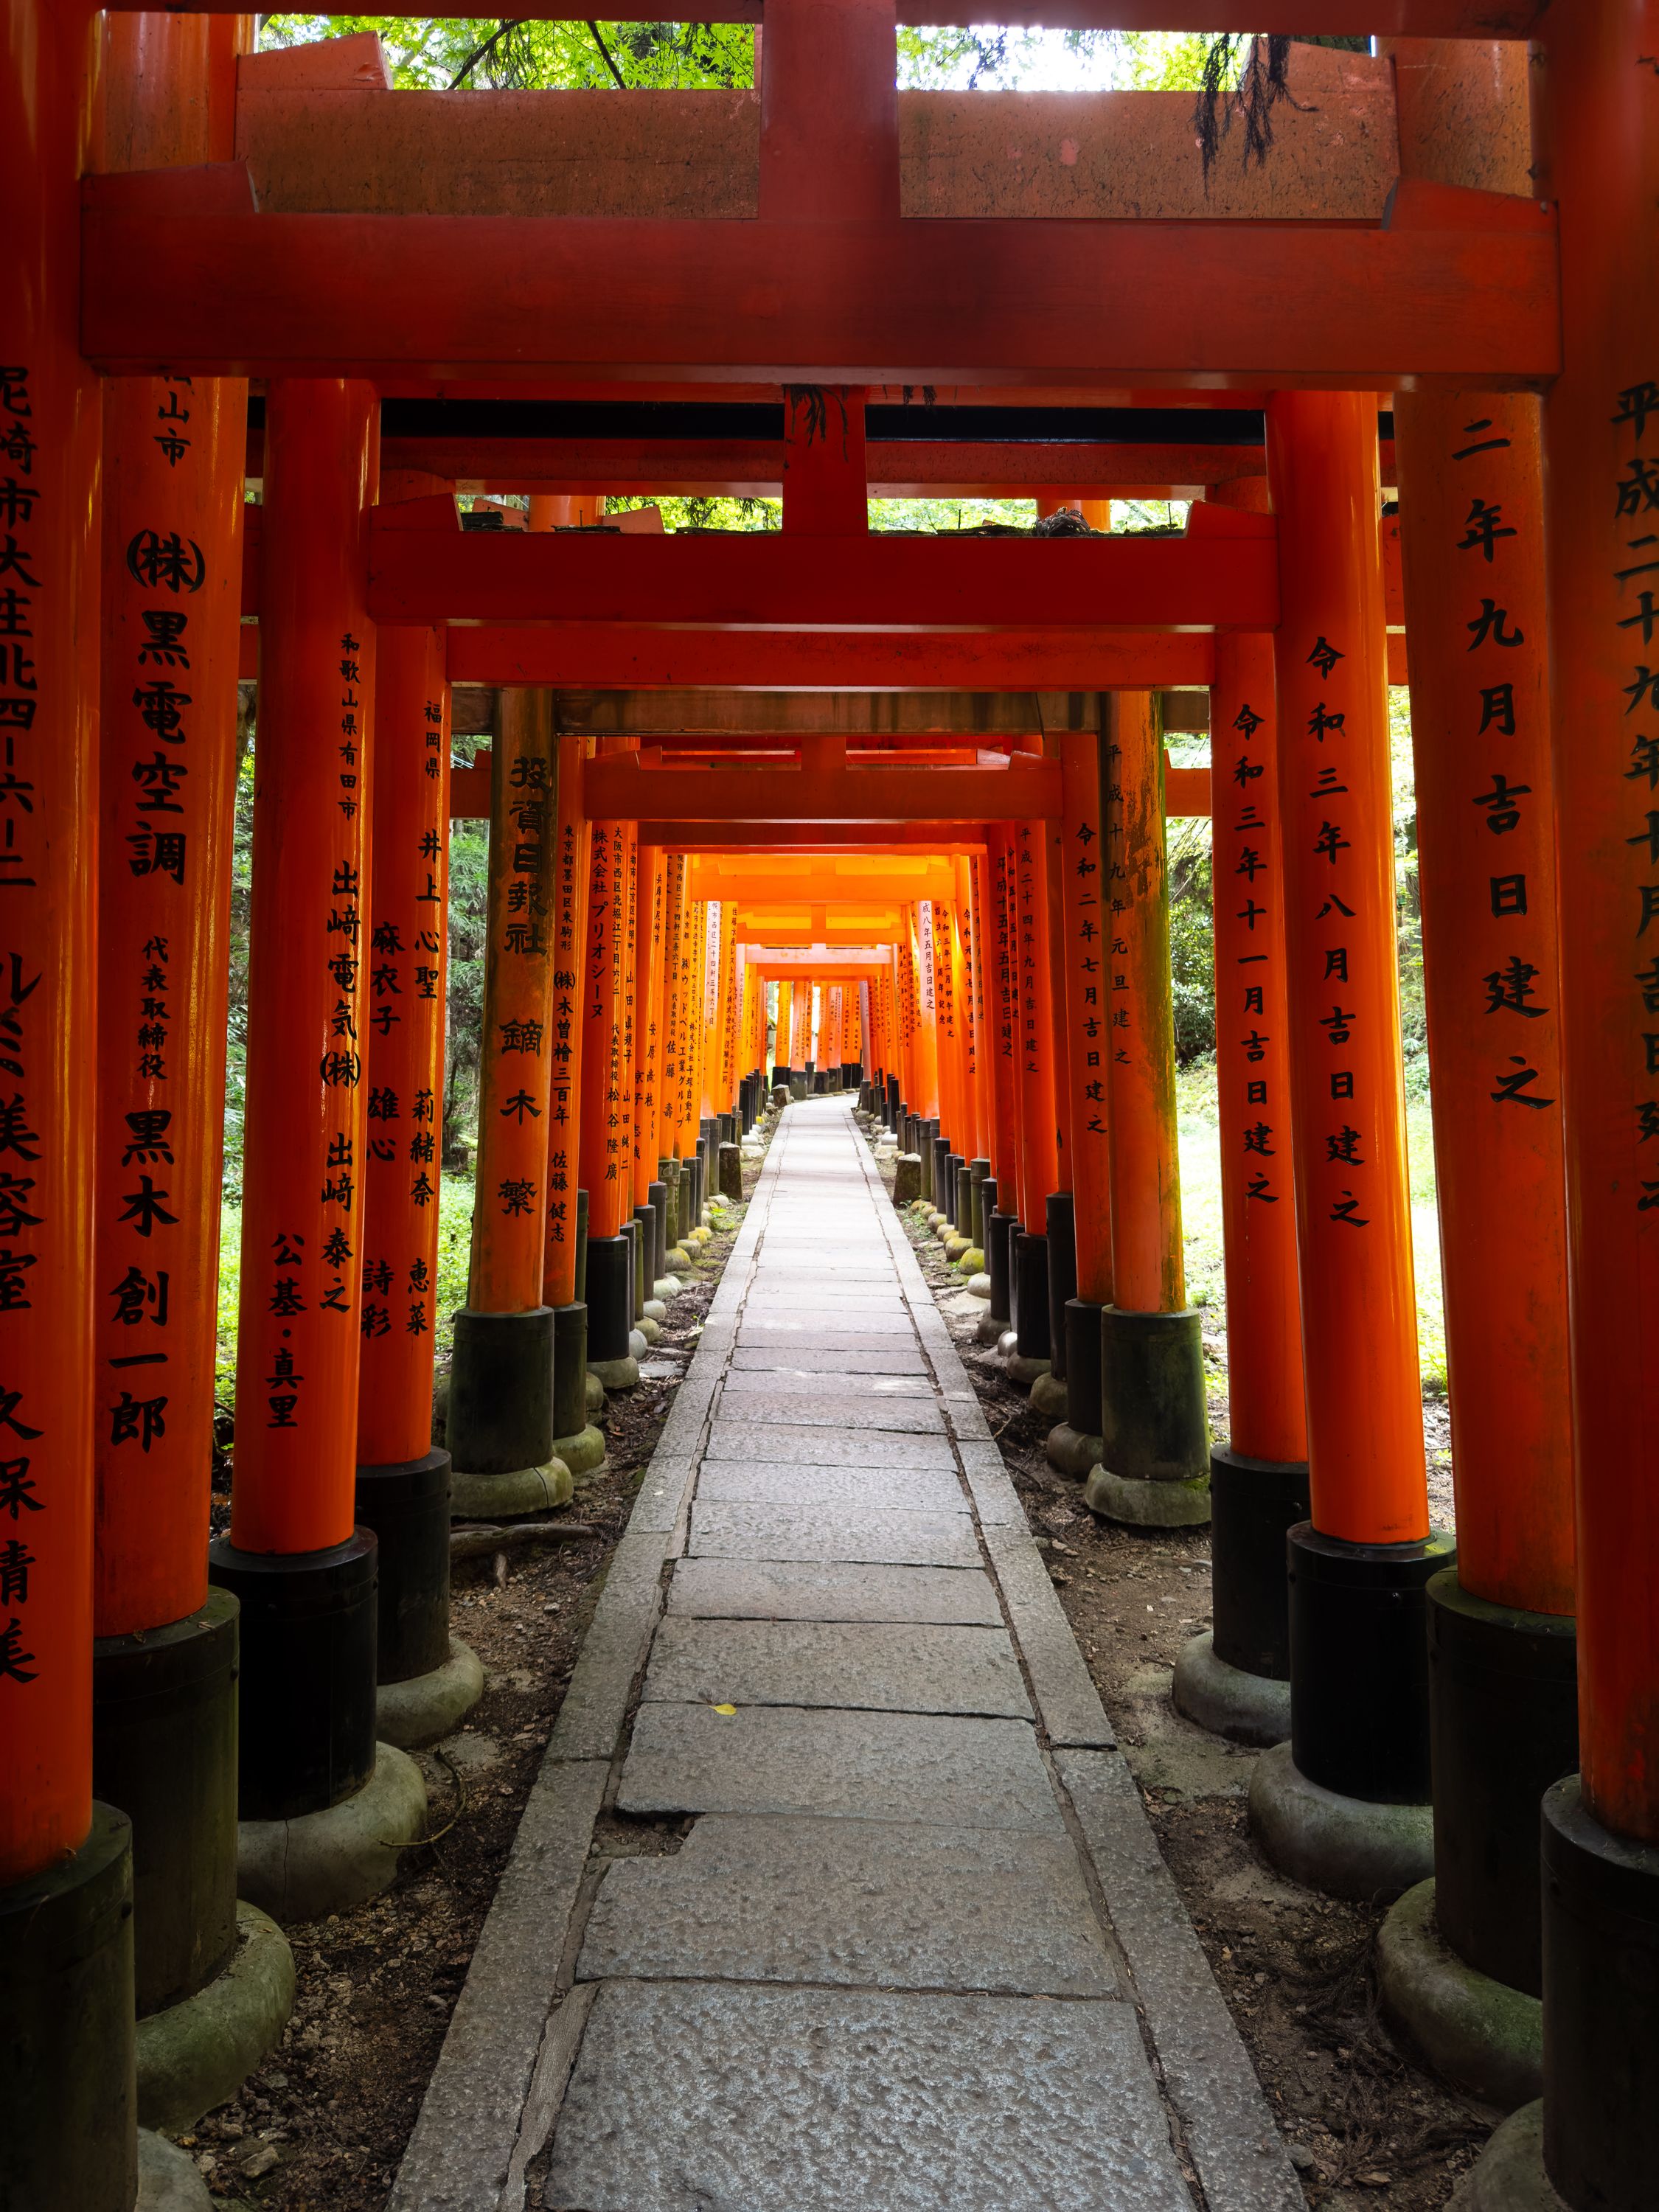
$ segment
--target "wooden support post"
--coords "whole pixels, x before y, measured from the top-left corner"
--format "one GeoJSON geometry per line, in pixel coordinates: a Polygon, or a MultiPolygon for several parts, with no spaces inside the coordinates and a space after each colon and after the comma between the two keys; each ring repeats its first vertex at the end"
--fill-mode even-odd
{"type": "Polygon", "coordinates": [[[375,1546],[372,1533],[354,1528],[368,1084],[368,840],[376,647],[364,600],[367,513],[378,483],[378,395],[361,382],[289,380],[274,382],[266,398],[262,661],[254,811],[235,1465],[230,1536],[211,1547],[212,1580],[243,1598],[240,1802],[243,1820],[279,1820],[323,1810],[363,1785],[374,1768],[375,1546]]]}
{"type": "MultiPolygon", "coordinates": [[[[220,1974],[235,1951],[237,1600],[208,1589],[209,1468],[214,1449],[219,1231],[222,1186],[230,862],[234,824],[246,382],[148,377],[112,383],[104,398],[103,672],[99,803],[98,1156],[94,1200],[96,1499],[94,1789],[133,1821],[136,1997],[141,2018],[191,1996],[220,1974]]],[[[135,15],[106,26],[106,158],[143,168],[215,158],[214,60],[233,27],[135,15]]]]}
{"type": "MultiPolygon", "coordinates": [[[[586,931],[580,1021],[581,1110],[580,1140],[580,1182],[589,1198],[586,1274],[589,1367],[608,1388],[629,1388],[637,1379],[637,1365],[629,1346],[632,1315],[629,1242],[623,1232],[624,1187],[621,1170],[621,1115],[617,1088],[617,1033],[623,974],[627,894],[627,826],[617,820],[599,820],[592,824],[586,931]]],[[[602,740],[618,750],[626,740],[602,740]]]]}
{"type": "Polygon", "coordinates": [[[1659,511],[1659,301],[1651,281],[1655,205],[1659,203],[1659,7],[1598,0],[1549,26],[1540,49],[1545,125],[1539,186],[1559,209],[1564,364],[1544,405],[1550,625],[1573,1414],[1575,1433],[1580,1774],[1544,1799],[1545,2165],[1571,2212],[1641,2203],[1659,2158],[1659,2014],[1633,1963],[1659,1945],[1659,1759],[1654,1688],[1659,1675],[1659,1534],[1649,1472],[1659,1390],[1659,1349],[1650,1319],[1659,1276],[1659,618],[1653,518],[1659,511]]]}
{"type": "MultiPolygon", "coordinates": [[[[659,1129],[659,1172],[668,1192],[667,1263],[671,1272],[690,1263],[681,1240],[690,1224],[686,1210],[690,1196],[689,1185],[684,1185],[678,1151],[681,1087],[684,1044],[684,998],[682,968],[687,866],[684,855],[669,856],[665,884],[663,1002],[664,1054],[659,1129]]],[[[778,1050],[783,1049],[784,1025],[781,1013],[778,1050]]]]}
{"type": "Polygon", "coordinates": [[[1108,1091],[1110,1054],[1107,952],[1110,935],[1104,890],[1106,863],[1099,738],[1093,732],[1066,732],[1060,740],[1065,805],[1058,857],[1061,894],[1060,927],[1064,992],[1061,1005],[1070,1092],[1075,1285],[1054,1322],[1064,1341],[1065,1418],[1050,1431],[1044,1449],[1051,1462],[1063,1472],[1086,1477],[1100,1459],[1103,1439],[1101,1363],[1102,1315],[1112,1298],[1110,1159],[1108,1091]]]}
{"type": "Polygon", "coordinates": [[[8,219],[0,258],[8,313],[0,422],[12,515],[0,536],[9,570],[0,586],[0,742],[7,799],[0,835],[0,878],[6,923],[0,1036],[0,1314],[4,1314],[6,1448],[0,1487],[0,1943],[8,1961],[6,2024],[0,2039],[7,2106],[6,2183],[21,2204],[76,2203],[91,2212],[127,2212],[134,2196],[130,1823],[92,1796],[94,1513],[93,1189],[94,1146],[98,536],[100,393],[79,351],[79,179],[88,165],[95,80],[91,8],[25,0],[9,14],[6,69],[0,70],[0,161],[8,219]]]}
{"type": "MultiPolygon", "coordinates": [[[[1297,1776],[1366,1804],[1427,1805],[1429,1778],[1424,1584],[1451,1556],[1451,1544],[1428,1527],[1406,1153],[1395,925],[1395,868],[1376,439],[1371,395],[1275,394],[1268,409],[1270,483],[1279,524],[1284,623],[1275,639],[1294,1152],[1310,1468],[1311,1521],[1291,1532],[1291,1753],[1270,1753],[1254,1802],[1264,1847],[1295,1864],[1296,1817],[1276,1826],[1269,1798],[1297,1776]]],[[[1402,1814],[1396,1834],[1406,1879],[1423,1867],[1430,1832],[1426,1810],[1419,1830],[1402,1814]]]]}
{"type": "MultiPolygon", "coordinates": [[[[1213,1629],[1188,1644],[1177,1663],[1174,1696],[1188,1717],[1248,1741],[1280,1742],[1289,1727],[1289,1626],[1285,1533],[1309,1515],[1307,1446],[1294,1190],[1275,683],[1271,640],[1233,634],[1217,639],[1216,679],[1211,693],[1212,823],[1212,867],[1218,1080],[1228,1352],[1229,1438],[1211,1451],[1213,1629]]],[[[1225,490],[1220,503],[1265,507],[1266,482],[1251,478],[1225,490]]]]}
{"type": "MultiPolygon", "coordinates": [[[[657,1280],[664,1273],[666,1187],[660,1178],[661,1135],[659,1101],[663,1054],[661,1005],[663,978],[663,939],[666,897],[666,859],[659,847],[641,844],[637,857],[635,900],[635,1061],[633,1131],[633,1194],[635,1212],[647,1242],[644,1279],[647,1300],[655,1302],[657,1280]]],[[[652,1341],[661,1316],[648,1314],[641,1320],[641,1329],[652,1341]]]]}
{"type": "MultiPolygon", "coordinates": [[[[379,1545],[377,1676],[385,1684],[428,1675],[449,1663],[450,1453],[432,1444],[447,957],[451,703],[441,629],[390,630],[380,641],[376,690],[375,756],[366,917],[368,1132],[362,1185],[363,1284],[356,1502],[360,1522],[375,1531],[379,1545]]],[[[386,482],[381,496],[413,497],[438,488],[423,481],[386,482]]]]}
{"type": "MultiPolygon", "coordinates": [[[[1577,1765],[1572,1466],[1553,791],[1551,757],[1544,502],[1538,401],[1518,394],[1401,392],[1395,415],[1405,611],[1412,637],[1411,684],[1424,978],[1431,1077],[1458,1560],[1429,1585],[1437,1921],[1441,1936],[1473,1968],[1537,1997],[1542,1975],[1538,1804],[1545,1790],[1577,1765]]],[[[1519,46],[1395,40],[1403,171],[1431,183],[1532,191],[1527,56],[1519,46]]]]}
{"type": "Polygon", "coordinates": [[[501,725],[492,751],[486,964],[481,1044],[475,1196],[467,1305],[456,1317],[447,1433],[457,1506],[476,1516],[526,1510],[551,1502],[548,1484],[568,1492],[568,1471],[555,1462],[552,1394],[554,1321],[543,1297],[546,1244],[547,1117],[550,1099],[555,911],[557,900],[557,765],[550,693],[520,690],[503,695],[501,725]]]}
{"type": "MultiPolygon", "coordinates": [[[[1063,885],[1066,864],[1063,817],[1059,809],[1044,823],[1048,902],[1047,938],[1050,1005],[1053,1018],[1054,1095],[1056,1130],[1055,1187],[1045,1197],[1046,1260],[1050,1346],[1050,1373],[1032,1385],[1033,1408],[1049,1420],[1063,1420],[1067,1409],[1066,1309],[1078,1293],[1070,1039],[1066,1016],[1067,990],[1063,885]]],[[[1044,752],[1059,765],[1058,739],[1044,739],[1044,752]]]]}
{"type": "Polygon", "coordinates": [[[1028,818],[1014,824],[1014,912],[1018,981],[1022,1091],[1020,1195],[1022,1229],[1015,1238],[1012,1269],[1016,1344],[1009,1371],[1028,1387],[1049,1368],[1051,1346],[1047,1252],[1047,1200],[1059,1188],[1059,1143],[1050,935],[1050,868],[1046,823],[1028,818]]]}
{"type": "Polygon", "coordinates": [[[1112,1301],[1102,1317],[1103,1448],[1101,1464],[1089,1477],[1085,1500],[1099,1514],[1139,1525],[1187,1525],[1208,1519],[1207,1422],[1200,1315],[1186,1308],[1175,1103],[1163,738],[1154,695],[1139,692],[1110,698],[1102,750],[1104,862],[1112,1301]]]}
{"type": "Polygon", "coordinates": [[[994,1200],[987,1211],[988,1310],[979,1325],[979,1340],[996,1343],[1011,1325],[1010,1237],[1017,1232],[1019,1216],[1020,1089],[1018,993],[1012,887],[1013,838],[1006,825],[987,824],[985,854],[975,860],[975,878],[982,884],[981,907],[985,917],[990,1107],[989,1173],[995,1186],[994,1200]]]}

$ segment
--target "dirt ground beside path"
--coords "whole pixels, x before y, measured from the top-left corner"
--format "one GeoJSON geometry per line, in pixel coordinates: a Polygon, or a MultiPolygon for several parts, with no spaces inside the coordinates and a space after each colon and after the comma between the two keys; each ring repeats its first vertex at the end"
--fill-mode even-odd
{"type": "MultiPolygon", "coordinates": [[[[636,1390],[611,1397],[605,1413],[609,1462],[560,1517],[592,1528],[591,1538],[514,1549],[499,1586],[491,1558],[458,1565],[453,1576],[453,1629],[486,1667],[486,1692],[467,1723],[433,1753],[418,1753],[429,1785],[428,1844],[406,1852],[398,1880],[386,1894],[357,1911],[289,1930],[299,1973],[295,2010],[282,2045],[238,2096],[181,2137],[219,2203],[276,2212],[382,2212],[608,1567],[733,1241],[735,1230],[712,1239],[696,1280],[676,1299],[636,1390]]],[[[745,1164],[745,1197],[759,1174],[758,1164],[745,1164]]]]}
{"type": "Polygon", "coordinates": [[[1328,1900],[1283,1881],[1255,1850],[1244,1806],[1253,1755],[1183,1722],[1170,1703],[1170,1672],[1184,1642],[1210,1622],[1210,1547],[1207,1530],[1133,1531],[1099,1522],[1082,1507],[1080,1486],[1049,1468],[1042,1449],[1047,1427],[974,1337],[980,1303],[969,1313],[937,1242],[912,1230],[915,1243],[1048,1563],[1051,1577],[1138,1782],[1161,1845],[1301,2174],[1309,2204],[1334,2212],[1438,2212],[1500,2116],[1449,2089],[1398,2044],[1378,2014],[1370,1957],[1382,1910],[1328,1900]]]}

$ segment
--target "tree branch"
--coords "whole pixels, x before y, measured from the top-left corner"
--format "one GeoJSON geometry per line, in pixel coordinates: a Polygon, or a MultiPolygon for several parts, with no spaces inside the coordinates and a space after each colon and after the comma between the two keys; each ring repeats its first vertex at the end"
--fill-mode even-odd
{"type": "Polygon", "coordinates": [[[623,89],[629,88],[601,35],[596,21],[587,18],[586,24],[613,80],[618,88],[623,89]]]}

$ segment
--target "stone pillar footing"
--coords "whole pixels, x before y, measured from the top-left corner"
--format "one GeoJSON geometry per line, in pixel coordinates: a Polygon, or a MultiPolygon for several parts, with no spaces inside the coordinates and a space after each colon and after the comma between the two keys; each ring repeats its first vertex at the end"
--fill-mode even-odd
{"type": "Polygon", "coordinates": [[[326,1809],[289,1820],[245,1820],[240,1825],[238,1852],[238,1892],[284,1926],[350,1910],[384,1891],[396,1877],[400,1851],[426,1833],[427,1796],[421,1770],[405,1751],[379,1743],[372,1772],[363,1786],[326,1809]]]}
{"type": "Polygon", "coordinates": [[[1394,1905],[1379,1930],[1376,1954],[1376,1984],[1388,2021],[1419,2050],[1437,2075],[1482,2101],[1509,2112],[1542,2094],[1542,2002],[1474,1969],[1448,1944],[1436,1920],[1436,1882],[1430,1879],[1407,1891],[1394,1905]]]}
{"type": "Polygon", "coordinates": [[[1015,1350],[1006,1357],[1006,1364],[1007,1375],[1018,1386],[1027,1389],[1051,1371],[1048,1358],[1028,1357],[1015,1350]]]}
{"type": "Polygon", "coordinates": [[[433,1743],[451,1733],[480,1700],[484,1686],[484,1669],[474,1652],[463,1643],[452,1638],[442,1663],[422,1674],[395,1682],[381,1682],[377,1691],[377,1729],[380,1740],[407,1751],[433,1743]]]}
{"type": "Polygon", "coordinates": [[[205,2181],[189,2154],[174,2142],[152,2130],[141,2129],[137,2136],[137,2192],[133,2212],[212,2212],[214,2202],[205,2181]]]}
{"type": "Polygon", "coordinates": [[[1048,1462],[1057,1472],[1083,1482],[1099,1461],[1103,1441],[1100,1436],[1082,1434],[1067,1421],[1060,1421],[1049,1430],[1043,1449],[1048,1462]]]}
{"type": "Polygon", "coordinates": [[[244,2081],[276,2047],[292,2009],[295,1982],[295,1960],[287,1938],[273,1919],[245,1899],[237,1901],[232,1957],[217,1976],[185,2000],[138,2021],[136,2035],[137,2117],[141,2127],[182,2130],[236,2094],[244,2081]]]}
{"type": "Polygon", "coordinates": [[[1207,1524],[1211,1513],[1207,1479],[1181,1480],[1148,1480],[1115,1474],[1101,1463],[1091,1471],[1085,1485],[1084,1501],[1090,1510],[1103,1518],[1131,1526],[1167,1528],[1207,1524]]]}
{"type": "Polygon", "coordinates": [[[1492,2136],[1474,2166],[1466,2174],[1449,2200],[1445,2212],[1569,2212],[1569,2209],[1551,2182],[1543,2164],[1543,2106],[1540,2101],[1523,2107],[1504,2121],[1492,2136]]]}
{"type": "Polygon", "coordinates": [[[1051,1359],[1046,1371],[1032,1382],[1030,1393],[1030,1401],[1034,1411],[1051,1422],[1064,1420],[1068,1409],[1068,1393],[1065,1376],[1054,1373],[1051,1359]]]}
{"type": "Polygon", "coordinates": [[[592,1475],[605,1465],[606,1455],[606,1442],[603,1431],[592,1424],[586,1424],[573,1436],[555,1439],[555,1455],[565,1463],[574,1480],[592,1475]]]}
{"type": "Polygon", "coordinates": [[[1291,1881],[1333,1896],[1364,1901],[1396,1896],[1431,1876],[1433,1861],[1432,1808],[1429,1803],[1382,1803],[1341,1795],[1310,1780],[1297,1768],[1289,1742],[1262,1751],[1255,1765],[1248,1796],[1252,1836],[1267,1859],[1291,1881]]]}
{"type": "Polygon", "coordinates": [[[1257,1674],[1228,1663],[1216,1654],[1212,1631],[1206,1631],[1189,1640],[1176,1661],[1171,1696],[1176,1710],[1194,1723],[1231,1741],[1265,1748],[1286,1741],[1291,1735],[1291,1687],[1289,1680],[1257,1674]]]}
{"type": "Polygon", "coordinates": [[[453,1520],[498,1520],[505,1517],[518,1518],[551,1510],[568,1504],[574,1491],[572,1471],[562,1460],[551,1455],[544,1464],[501,1473],[478,1474],[459,1470],[452,1474],[450,1507],[453,1520]]]}
{"type": "Polygon", "coordinates": [[[999,1314],[990,1310],[988,1304],[987,1312],[980,1316],[975,1328],[975,1341],[980,1345],[988,1346],[996,1346],[1010,1332],[1010,1324],[1006,1314],[999,1314]]]}

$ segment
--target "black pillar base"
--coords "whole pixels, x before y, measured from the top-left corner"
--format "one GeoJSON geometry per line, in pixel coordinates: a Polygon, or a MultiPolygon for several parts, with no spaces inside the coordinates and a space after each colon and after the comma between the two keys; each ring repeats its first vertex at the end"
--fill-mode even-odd
{"type": "Polygon", "coordinates": [[[553,1381],[553,1418],[556,1439],[579,1435],[587,1425],[586,1381],[588,1313],[586,1304],[576,1303],[554,1310],[553,1381]]]}
{"type": "MultiPolygon", "coordinates": [[[[1045,1201],[1048,1312],[1051,1317],[1051,1376],[1061,1382],[1066,1377],[1069,1347],[1064,1317],[1068,1305],[1077,1296],[1077,1274],[1073,1195],[1070,1191],[1048,1194],[1045,1201]],[[1058,1327],[1052,1326],[1052,1317],[1062,1317],[1058,1327]]],[[[1092,1422],[1088,1433],[1096,1432],[1092,1422]]]]}
{"type": "Polygon", "coordinates": [[[1066,1425],[1081,1437],[1095,1437],[1103,1434],[1102,1342],[1101,1317],[1103,1309],[1100,1304],[1073,1296],[1065,1302],[1062,1330],[1055,1333],[1064,1340],[1064,1376],[1066,1390],[1066,1425]]]}
{"type": "Polygon", "coordinates": [[[1012,1237],[1018,1232],[1017,1215],[1001,1211],[999,1205],[994,1202],[988,1219],[986,1246],[988,1270],[990,1279],[989,1317],[1008,1325],[1012,1318],[1012,1237]]]}
{"type": "MultiPolygon", "coordinates": [[[[653,1286],[667,1273],[666,1255],[669,1242],[667,1231],[667,1185],[665,1178],[648,1184],[648,1201],[653,1210],[653,1249],[648,1265],[653,1286]]],[[[568,1432],[561,1430],[557,1432],[562,1435],[568,1432]]]]}
{"type": "MultiPolygon", "coordinates": [[[[552,1457],[552,1309],[543,1305],[522,1313],[485,1313],[463,1308],[453,1316],[453,1348],[446,1441],[453,1467],[465,1474],[504,1474],[544,1465],[552,1457]]],[[[599,1247],[590,1243],[588,1261],[591,1273],[599,1247]]]]}
{"type": "Polygon", "coordinates": [[[434,1671],[448,1661],[450,1641],[450,1453],[436,1449],[419,1458],[392,1464],[358,1466],[354,1507],[359,1525],[373,1531],[378,1542],[377,1679],[382,1684],[402,1682],[434,1671]]]}
{"type": "Polygon", "coordinates": [[[635,1206],[631,1223],[625,1225],[632,1244],[634,1291],[632,1317],[636,1323],[643,1318],[646,1301],[652,1296],[653,1279],[649,1272],[649,1257],[653,1241],[653,1226],[648,1206],[635,1206]]]}
{"type": "Polygon", "coordinates": [[[94,1641],[93,1788],[100,1801],[119,1808],[131,1824],[136,2013],[142,2018],[193,1996],[223,1969],[236,1948],[237,1698],[239,1605],[231,1592],[213,1589],[203,1607],[180,1620],[137,1633],[94,1641]]]}
{"type": "Polygon", "coordinates": [[[1577,1775],[1550,1788],[1542,1802],[1544,2039],[1544,2160],[1548,2177],[1571,2212],[1644,2212],[1654,2203],[1659,2165],[1659,1849],[1606,1831],[1587,1809],[1577,1775]]]}
{"type": "Polygon", "coordinates": [[[586,1294],[586,1261],[589,1208],[588,1194],[584,1190],[578,1190],[576,1203],[576,1261],[574,1287],[576,1300],[585,1300],[586,1294]]]}
{"type": "Polygon", "coordinates": [[[1047,1237],[1020,1231],[1014,1237],[1015,1317],[1018,1355],[1022,1358],[1050,1359],[1052,1356],[1048,1297],[1047,1237]]]}
{"type": "Polygon", "coordinates": [[[970,1202],[969,1219],[964,1232],[969,1237],[971,1248],[981,1254],[982,1267],[988,1213],[984,1194],[988,1184],[994,1194],[988,1158],[979,1158],[969,1162],[970,1202]]]}
{"type": "Polygon", "coordinates": [[[666,1251],[678,1243],[681,1231],[679,1181],[680,1177],[679,1163],[677,1158],[659,1158],[658,1173],[660,1184],[665,1194],[665,1199],[663,1272],[666,1272],[666,1251]]]}
{"type": "Polygon", "coordinates": [[[1290,1678],[1289,1595],[1285,1544],[1288,1529],[1310,1516],[1308,1463],[1270,1462],[1218,1447],[1210,1455],[1211,1484],[1213,1646],[1217,1658],[1243,1672],[1283,1682],[1290,1678]]]}
{"type": "Polygon", "coordinates": [[[971,1163],[964,1158],[960,1161],[956,1171],[957,1213],[955,1225],[957,1237],[971,1246],[974,1242],[974,1200],[975,1187],[973,1177],[971,1163]]]}
{"type": "Polygon", "coordinates": [[[1291,1758],[1306,1779],[1344,1796],[1377,1804],[1423,1804],[1431,1796],[1426,1585],[1434,1574],[1455,1563],[1455,1541],[1441,1531],[1419,1542],[1367,1546],[1325,1536],[1306,1521],[1290,1529],[1287,1538],[1292,1720],[1291,1758]]]}
{"type": "Polygon", "coordinates": [[[372,1531],[359,1528],[340,1546],[301,1554],[256,1554],[240,1551],[222,1538],[210,1545],[210,1577],[215,1586],[232,1591],[241,1601],[239,1755],[239,1817],[244,1820],[287,1820],[327,1808],[353,1794],[368,1781],[374,1767],[377,1543],[372,1531]]]}
{"type": "Polygon", "coordinates": [[[933,1166],[933,1203],[936,1210],[947,1214],[951,1188],[951,1154],[949,1136],[935,1133],[931,1139],[933,1166]]]}
{"type": "Polygon", "coordinates": [[[945,1160],[945,1196],[944,1210],[949,1224],[960,1234],[965,1224],[963,1211],[966,1164],[962,1155],[948,1151],[945,1160]]]}
{"type": "MultiPolygon", "coordinates": [[[[632,1243],[626,1235],[590,1241],[587,1298],[587,1354],[590,1364],[606,1363],[630,1357],[629,1341],[632,1316],[632,1243]]],[[[682,1174],[682,1191],[687,1179],[682,1174]]]]}
{"type": "Polygon", "coordinates": [[[4,1960],[5,2002],[0,2008],[0,2202],[16,2212],[131,2212],[137,2187],[136,2116],[131,1829],[125,1814],[94,1802],[90,1833],[70,1859],[0,1889],[0,1958],[4,1960]]]}
{"type": "Polygon", "coordinates": [[[1102,1308],[1102,1357],[1103,1467],[1121,1482],[1191,1484],[1206,1482],[1209,1462],[1206,1395],[1202,1366],[1201,1316],[1194,1309],[1174,1313],[1146,1313],[1108,1306],[1102,1308]]]}
{"type": "Polygon", "coordinates": [[[1441,1935],[1468,1964],[1499,1982],[1537,1997],[1542,1994],[1542,1941],[1537,1808],[1547,1790],[1577,1770],[1578,1760],[1575,1620],[1492,1603],[1462,1589],[1455,1570],[1443,1570],[1427,1584],[1427,1624],[1435,1829],[1436,1918],[1441,1935]]]}

